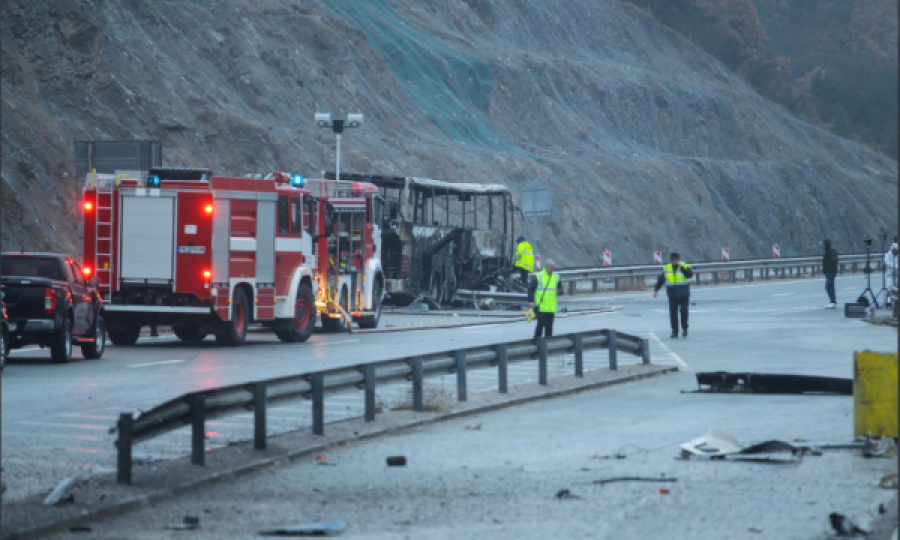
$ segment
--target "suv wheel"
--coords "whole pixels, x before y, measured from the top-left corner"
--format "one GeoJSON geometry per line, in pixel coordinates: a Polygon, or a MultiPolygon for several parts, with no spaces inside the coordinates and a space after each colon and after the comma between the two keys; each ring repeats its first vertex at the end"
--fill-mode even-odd
{"type": "Polygon", "coordinates": [[[62,328],[55,334],[51,338],[50,346],[51,354],[51,359],[56,363],[68,363],[72,354],[72,319],[66,318],[62,328]]]}

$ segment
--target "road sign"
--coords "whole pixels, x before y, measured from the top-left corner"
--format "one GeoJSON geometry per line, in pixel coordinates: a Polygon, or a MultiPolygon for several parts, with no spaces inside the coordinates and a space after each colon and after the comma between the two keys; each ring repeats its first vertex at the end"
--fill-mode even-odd
{"type": "Polygon", "coordinates": [[[607,251],[604,251],[603,256],[603,266],[607,267],[611,266],[611,252],[607,251]]]}
{"type": "Polygon", "coordinates": [[[654,264],[662,264],[662,252],[658,251],[654,251],[654,264]]]}
{"type": "Polygon", "coordinates": [[[730,259],[729,248],[725,247],[726,248],[722,248],[722,261],[729,261],[730,259]]]}
{"type": "Polygon", "coordinates": [[[779,244],[775,244],[773,247],[773,258],[780,258],[780,248],[779,244]]]}
{"type": "Polygon", "coordinates": [[[521,206],[521,211],[525,217],[550,216],[550,191],[548,187],[540,186],[536,187],[520,188],[521,206]]]}

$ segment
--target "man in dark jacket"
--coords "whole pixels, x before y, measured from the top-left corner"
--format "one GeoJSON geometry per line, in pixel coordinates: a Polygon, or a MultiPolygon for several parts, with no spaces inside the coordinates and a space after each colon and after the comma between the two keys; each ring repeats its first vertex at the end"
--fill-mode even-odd
{"type": "Polygon", "coordinates": [[[838,271],[838,252],[833,248],[831,239],[827,238],[823,240],[823,244],[825,251],[822,261],[822,271],[826,278],[826,291],[829,297],[830,302],[825,309],[836,309],[835,279],[838,271]]]}
{"type": "Polygon", "coordinates": [[[679,324],[678,316],[680,311],[682,332],[683,338],[688,336],[688,317],[690,301],[690,285],[693,272],[690,265],[680,261],[680,256],[676,251],[670,254],[670,263],[664,266],[664,270],[659,276],[654,291],[654,299],[665,283],[669,302],[670,322],[672,330],[671,338],[677,338],[679,324]]]}

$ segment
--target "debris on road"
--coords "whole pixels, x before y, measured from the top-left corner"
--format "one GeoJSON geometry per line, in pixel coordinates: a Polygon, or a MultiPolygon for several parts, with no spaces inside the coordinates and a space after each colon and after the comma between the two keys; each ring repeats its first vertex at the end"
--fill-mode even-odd
{"type": "Polygon", "coordinates": [[[718,372],[702,372],[696,374],[700,392],[749,393],[780,394],[826,394],[853,395],[853,379],[842,378],[783,374],[737,373],[720,371],[718,372]]]}
{"type": "Polygon", "coordinates": [[[562,489],[556,493],[556,498],[561,500],[568,499],[581,499],[581,497],[576,495],[572,494],[569,489],[562,489]]]}
{"type": "Polygon", "coordinates": [[[879,483],[879,487],[887,489],[898,489],[898,473],[895,472],[884,476],[879,483]]]}
{"type": "Polygon", "coordinates": [[[465,429],[470,430],[481,430],[483,424],[481,423],[474,425],[467,425],[466,424],[465,429]]]}
{"type": "Polygon", "coordinates": [[[322,522],[318,523],[313,523],[283,526],[273,529],[260,531],[259,534],[263,536],[334,536],[342,534],[345,529],[344,524],[340,522],[322,522]]]}
{"type": "Polygon", "coordinates": [[[659,490],[661,495],[666,495],[670,494],[670,490],[666,488],[660,488],[660,490],[659,490]]]}
{"type": "Polygon", "coordinates": [[[625,477],[615,477],[597,480],[593,480],[593,484],[605,485],[610,483],[621,482],[639,481],[640,482],[678,482],[677,478],[673,477],[642,477],[629,476],[625,477]]]}
{"type": "Polygon", "coordinates": [[[199,517],[187,515],[183,519],[183,523],[167,527],[167,529],[172,530],[194,530],[200,527],[200,521],[199,517]]]}
{"type": "Polygon", "coordinates": [[[882,439],[871,440],[871,444],[867,447],[863,449],[863,456],[870,458],[874,457],[893,458],[897,458],[897,447],[894,439],[887,437],[880,438],[882,439]]]}
{"type": "Polygon", "coordinates": [[[69,528],[69,532],[74,533],[79,533],[92,532],[92,528],[88,526],[80,525],[76,525],[78,526],[73,526],[69,528]]]}
{"type": "Polygon", "coordinates": [[[847,537],[854,537],[868,534],[868,532],[863,529],[846,517],[838,513],[833,512],[828,516],[832,527],[838,536],[847,537]]]}
{"type": "Polygon", "coordinates": [[[405,456],[392,456],[387,458],[386,463],[387,461],[387,466],[406,466],[407,460],[405,456]]]}
{"type": "Polygon", "coordinates": [[[743,447],[736,439],[719,426],[713,426],[704,436],[696,438],[688,442],[681,445],[682,454],[709,457],[722,456],[740,452],[743,447]]]}
{"type": "Polygon", "coordinates": [[[42,504],[45,506],[55,506],[63,502],[74,502],[74,496],[67,493],[75,483],[76,479],[75,477],[67,477],[58,484],[45,499],[42,504]]]}

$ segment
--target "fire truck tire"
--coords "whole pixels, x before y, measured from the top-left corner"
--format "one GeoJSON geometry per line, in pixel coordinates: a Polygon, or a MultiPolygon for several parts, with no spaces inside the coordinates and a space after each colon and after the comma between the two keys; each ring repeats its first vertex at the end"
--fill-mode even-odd
{"type": "Polygon", "coordinates": [[[94,341],[90,343],[85,343],[81,345],[81,349],[84,359],[97,359],[101,358],[105,350],[106,338],[106,332],[105,323],[102,315],[98,314],[94,329],[94,341]]]}
{"type": "Polygon", "coordinates": [[[65,363],[69,362],[72,352],[72,318],[66,318],[62,328],[55,334],[51,338],[50,344],[51,356],[52,361],[56,363],[65,363]]]}
{"type": "Polygon", "coordinates": [[[380,284],[376,281],[373,287],[373,306],[375,314],[362,317],[359,318],[358,323],[358,327],[365,329],[372,329],[377,328],[380,320],[382,289],[380,284]]]}
{"type": "Polygon", "coordinates": [[[123,326],[110,326],[107,330],[107,334],[111,342],[118,346],[131,346],[136,343],[140,335],[141,326],[134,324],[127,324],[123,326]]]}
{"type": "Polygon", "coordinates": [[[284,342],[304,342],[308,340],[314,331],[316,313],[315,306],[315,299],[311,288],[305,284],[299,284],[298,289],[294,312],[294,318],[288,321],[281,322],[275,331],[277,337],[284,342]]]}
{"type": "Polygon", "coordinates": [[[222,345],[235,346],[243,344],[246,338],[247,330],[250,321],[249,312],[249,308],[246,294],[242,288],[236,288],[232,298],[232,317],[230,321],[223,321],[221,333],[216,332],[216,342],[222,345]]]}
{"type": "Polygon", "coordinates": [[[187,342],[199,342],[206,338],[207,333],[203,332],[200,332],[198,328],[191,326],[174,326],[173,329],[174,334],[181,340],[187,342]]]}

